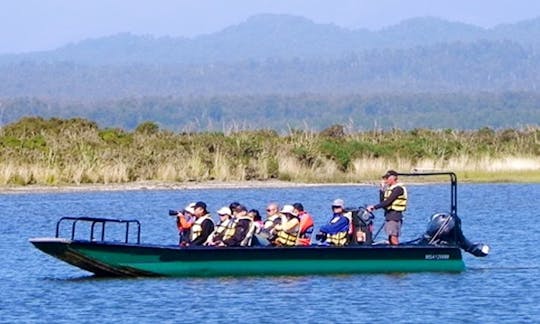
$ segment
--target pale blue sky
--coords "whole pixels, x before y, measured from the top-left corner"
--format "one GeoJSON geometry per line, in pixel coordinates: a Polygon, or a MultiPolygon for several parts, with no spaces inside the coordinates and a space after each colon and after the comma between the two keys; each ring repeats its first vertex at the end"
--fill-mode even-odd
{"type": "Polygon", "coordinates": [[[220,30],[230,25],[237,24],[256,14],[268,13],[292,14],[306,17],[316,22],[325,23],[332,23],[349,28],[366,28],[374,30],[397,23],[410,17],[431,16],[488,27],[503,23],[510,23],[540,16],[540,1],[534,0],[358,0],[209,0],[15,0],[2,0],[0,4],[0,53],[6,53],[53,49],[71,42],[75,42],[88,38],[110,35],[122,32],[160,36],[182,36],[191,37],[220,30]]]}

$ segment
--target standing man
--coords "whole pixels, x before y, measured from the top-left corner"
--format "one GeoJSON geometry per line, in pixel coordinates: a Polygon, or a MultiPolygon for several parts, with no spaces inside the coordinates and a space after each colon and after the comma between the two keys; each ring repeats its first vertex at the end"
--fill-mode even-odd
{"type": "Polygon", "coordinates": [[[403,217],[402,212],[406,211],[407,201],[407,190],[402,184],[398,183],[398,173],[393,170],[389,170],[382,176],[383,180],[380,190],[380,203],[375,205],[371,205],[366,208],[369,212],[382,208],[385,210],[385,222],[384,227],[388,237],[389,243],[392,245],[399,245],[399,239],[403,217]]]}

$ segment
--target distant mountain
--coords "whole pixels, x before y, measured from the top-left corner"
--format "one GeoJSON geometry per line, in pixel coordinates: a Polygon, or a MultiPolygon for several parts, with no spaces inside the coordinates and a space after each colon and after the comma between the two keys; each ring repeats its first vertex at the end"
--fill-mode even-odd
{"type": "Polygon", "coordinates": [[[50,51],[0,56],[0,126],[26,115],[71,117],[84,116],[108,126],[122,126],[130,129],[147,120],[157,121],[163,126],[174,129],[222,129],[234,125],[279,128],[293,121],[320,129],[336,123],[353,123],[367,129],[374,127],[433,127],[440,128],[517,127],[540,124],[540,18],[487,29],[430,17],[410,19],[378,31],[345,29],[331,24],[317,24],[305,18],[285,15],[259,15],[218,32],[190,39],[186,38],[139,36],[127,33],[86,40],[50,51]]]}
{"type": "Polygon", "coordinates": [[[490,32],[483,28],[462,23],[452,22],[437,18],[429,17],[413,18],[404,21],[394,26],[389,27],[375,33],[376,35],[377,45],[372,47],[387,47],[398,48],[431,45],[438,43],[444,43],[461,41],[462,42],[470,42],[486,38],[490,32]]]}
{"type": "Polygon", "coordinates": [[[512,41],[490,41],[484,40],[468,43],[442,43],[429,46],[404,49],[385,49],[367,50],[357,54],[351,53],[338,59],[270,59],[259,61],[246,61],[235,63],[212,63],[195,65],[146,63],[142,64],[93,66],[67,62],[53,63],[27,61],[0,66],[0,97],[20,97],[29,96],[71,99],[121,98],[138,96],[241,95],[315,93],[338,94],[363,93],[411,93],[428,92],[432,93],[489,91],[493,92],[508,91],[540,92],[540,55],[512,41]]]}
{"type": "Polygon", "coordinates": [[[540,17],[535,19],[527,20],[512,24],[507,24],[499,25],[490,30],[489,39],[510,39],[519,43],[531,45],[538,48],[540,43],[540,17]]]}
{"type": "Polygon", "coordinates": [[[540,18],[486,29],[462,23],[448,21],[431,17],[409,19],[398,24],[378,31],[371,31],[363,29],[351,30],[329,24],[318,24],[302,17],[283,15],[264,14],[251,17],[244,22],[215,33],[192,38],[183,38],[140,36],[127,33],[93,39],[89,39],[50,51],[0,56],[0,65],[23,61],[46,62],[69,62],[94,65],[126,65],[138,63],[155,64],[186,64],[231,63],[249,60],[284,59],[298,58],[309,59],[335,59],[351,53],[358,53],[366,50],[390,48],[401,49],[453,42],[472,42],[485,39],[490,40],[508,40],[516,42],[523,46],[540,48],[540,18]]]}

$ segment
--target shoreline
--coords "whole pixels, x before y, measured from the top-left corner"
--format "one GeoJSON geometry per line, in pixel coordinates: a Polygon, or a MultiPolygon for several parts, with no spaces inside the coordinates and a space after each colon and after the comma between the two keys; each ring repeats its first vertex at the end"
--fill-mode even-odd
{"type": "Polygon", "coordinates": [[[225,189],[232,188],[236,189],[263,188],[291,188],[314,187],[339,186],[372,186],[379,185],[373,182],[351,183],[304,183],[283,181],[279,180],[263,181],[255,180],[257,181],[232,181],[178,182],[146,181],[116,184],[92,184],[70,185],[53,185],[49,186],[45,185],[7,186],[0,186],[0,194],[17,194],[40,193],[62,193],[85,192],[127,191],[162,190],[189,190],[212,189],[225,189]]]}
{"type": "MultiPolygon", "coordinates": [[[[176,182],[154,181],[143,181],[124,183],[98,184],[82,184],[48,185],[0,186],[0,194],[20,194],[43,193],[59,193],[123,191],[147,191],[170,190],[190,190],[213,189],[230,189],[289,188],[300,188],[340,186],[371,186],[378,187],[380,183],[373,181],[334,183],[329,182],[323,183],[311,183],[293,182],[278,180],[251,180],[249,181],[208,181],[176,182]]],[[[421,182],[413,181],[403,181],[407,184],[412,185],[421,185],[439,183],[443,183],[447,180],[437,181],[421,182]]],[[[468,180],[460,180],[459,183],[488,183],[485,181],[474,181],[468,180]]],[[[490,183],[524,183],[523,181],[495,181],[490,183]]],[[[538,183],[534,181],[525,183],[538,183]]]]}

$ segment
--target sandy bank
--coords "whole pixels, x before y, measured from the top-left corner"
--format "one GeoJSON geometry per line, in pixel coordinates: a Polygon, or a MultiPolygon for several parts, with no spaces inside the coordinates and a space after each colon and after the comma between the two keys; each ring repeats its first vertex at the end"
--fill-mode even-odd
{"type": "Polygon", "coordinates": [[[89,184],[73,185],[51,186],[38,185],[18,186],[6,186],[0,187],[0,194],[29,193],[45,193],[68,192],[116,191],[154,190],[184,190],[207,189],[247,188],[283,188],[306,187],[337,186],[356,186],[375,185],[368,183],[299,183],[273,180],[271,181],[242,181],[220,182],[200,182],[172,183],[153,181],[136,182],[119,184],[89,184]]]}

